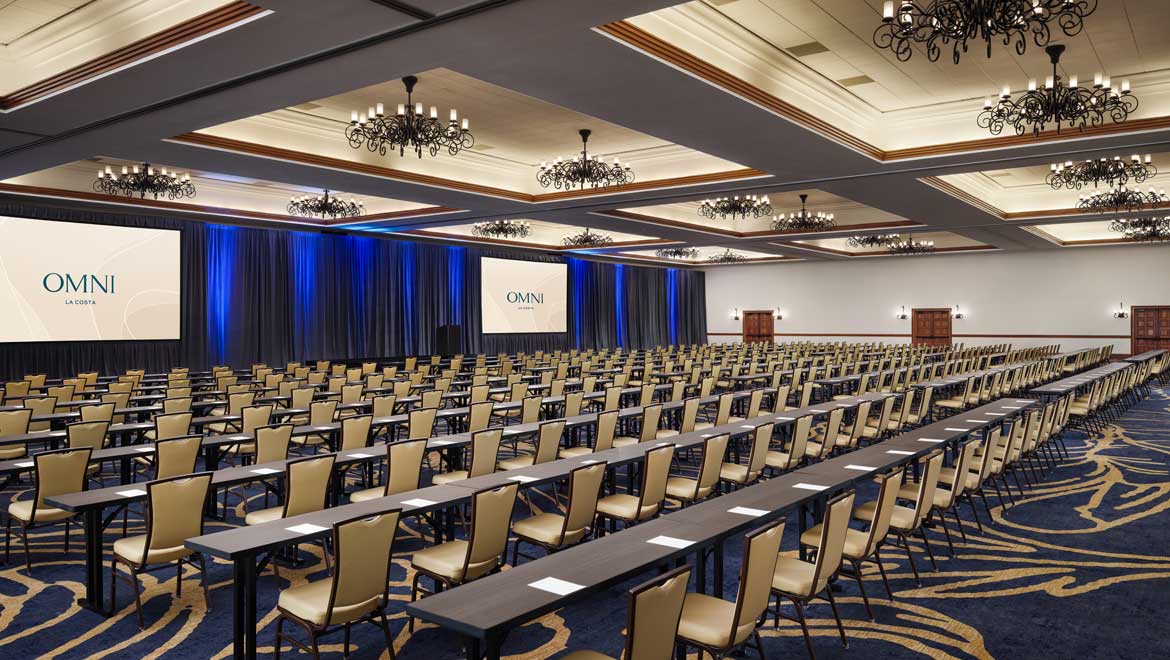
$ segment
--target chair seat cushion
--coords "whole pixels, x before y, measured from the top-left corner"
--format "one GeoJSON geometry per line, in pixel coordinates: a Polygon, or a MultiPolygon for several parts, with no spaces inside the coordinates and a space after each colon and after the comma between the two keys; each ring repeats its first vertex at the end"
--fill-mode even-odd
{"type": "Polygon", "coordinates": [[[772,581],[772,588],[785,593],[800,597],[811,597],[814,593],[815,564],[794,558],[780,557],[777,562],[772,581]]]}
{"type": "MultiPolygon", "coordinates": [[[[697,480],[690,478],[673,476],[668,478],[666,485],[666,493],[668,497],[685,501],[690,501],[695,498],[697,482],[697,480]]],[[[711,489],[705,489],[709,492],[711,489]]]]}
{"type": "Polygon", "coordinates": [[[777,451],[768,451],[765,460],[765,464],[769,467],[781,469],[787,469],[790,459],[790,454],[785,452],[777,451]]]}
{"type": "MultiPolygon", "coordinates": [[[[848,527],[843,550],[844,557],[854,559],[864,559],[867,547],[868,533],[848,527]]],[[[817,524],[803,533],[800,538],[800,544],[819,548],[822,524],[817,524]]]]}
{"type": "MultiPolygon", "coordinates": [[[[901,530],[908,531],[913,529],[914,523],[914,510],[910,508],[902,506],[894,506],[891,517],[891,527],[901,530]]],[[[856,519],[873,522],[876,508],[876,501],[869,501],[855,508],[853,514],[856,519]]]]}
{"type": "Polygon", "coordinates": [[[711,428],[713,427],[713,424],[709,422],[698,422],[694,425],[695,430],[699,430],[711,428]]]}
{"type": "Polygon", "coordinates": [[[632,437],[626,436],[621,436],[615,438],[613,442],[613,447],[621,447],[633,445],[639,443],[639,438],[632,437]]]}
{"type": "Polygon", "coordinates": [[[640,498],[626,494],[615,494],[603,498],[598,501],[597,512],[618,519],[630,521],[637,521],[650,517],[659,510],[657,506],[650,505],[639,508],[640,498]]]}
{"type": "Polygon", "coordinates": [[[245,516],[245,523],[248,525],[255,525],[283,518],[283,506],[278,506],[261,510],[250,512],[245,516]]]}
{"type": "Polygon", "coordinates": [[[500,470],[509,470],[532,466],[535,461],[535,457],[532,455],[522,455],[511,458],[502,460],[497,463],[500,470]]]}
{"type": "Polygon", "coordinates": [[[461,579],[467,551],[467,541],[457,540],[426,548],[414,552],[411,558],[412,566],[432,574],[456,581],[461,579]]]}
{"type": "MultiPolygon", "coordinates": [[[[75,513],[52,507],[43,507],[36,509],[35,522],[53,522],[68,519],[73,517],[75,513]]],[[[8,511],[9,515],[22,521],[27,522],[33,519],[33,499],[16,501],[9,504],[8,511]]]]}
{"type": "Polygon", "coordinates": [[[564,517],[558,514],[542,513],[537,515],[517,521],[512,524],[512,531],[520,537],[548,545],[554,546],[576,542],[584,536],[584,530],[569,530],[562,542],[561,531],[564,524],[564,517]]]}
{"type": "Polygon", "coordinates": [[[746,483],[749,479],[749,475],[748,466],[737,463],[723,463],[720,469],[720,479],[722,480],[740,484],[746,483]]]}
{"type": "Polygon", "coordinates": [[[456,481],[467,479],[469,475],[468,471],[464,470],[458,470],[444,473],[434,474],[432,478],[432,482],[437,485],[446,484],[456,481]]]}
{"type": "Polygon", "coordinates": [[[679,435],[679,431],[672,429],[661,429],[656,432],[656,438],[660,439],[665,438],[673,437],[679,435]]]}
{"type": "Polygon", "coordinates": [[[113,548],[115,554],[136,564],[155,564],[171,562],[189,556],[195,552],[185,546],[181,545],[175,547],[150,550],[146,557],[146,561],[143,563],[143,553],[146,543],[146,535],[138,535],[119,539],[115,541],[113,548]]]}
{"type": "Polygon", "coordinates": [[[328,610],[332,579],[323,579],[294,586],[282,591],[278,599],[278,607],[285,612],[319,626],[330,624],[340,624],[354,621],[377,609],[382,598],[377,597],[355,604],[344,607],[335,607],[331,615],[328,610]]]}
{"type": "MultiPolygon", "coordinates": [[[[939,475],[939,482],[949,485],[955,482],[955,468],[941,468],[939,475]]],[[[966,474],[965,489],[974,489],[979,487],[979,478],[977,474],[970,472],[966,474]]]]}
{"type": "Polygon", "coordinates": [[[353,492],[349,496],[350,502],[361,502],[379,498],[385,496],[385,488],[380,486],[379,487],[371,488],[353,492]]]}
{"type": "Polygon", "coordinates": [[[735,603],[711,596],[695,593],[686,593],[678,629],[678,637],[714,648],[725,648],[733,643],[728,638],[734,622],[735,610],[735,603]]]}
{"type": "Polygon", "coordinates": [[[561,449],[559,453],[559,458],[572,458],[586,455],[593,452],[593,448],[588,446],[575,446],[577,447],[572,447],[561,449]]]}

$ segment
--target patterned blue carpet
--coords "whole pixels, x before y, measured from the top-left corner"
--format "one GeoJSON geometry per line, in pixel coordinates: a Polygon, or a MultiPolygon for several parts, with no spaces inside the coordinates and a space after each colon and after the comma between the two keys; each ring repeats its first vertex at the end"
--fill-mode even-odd
{"type": "MultiPolygon", "coordinates": [[[[1012,508],[1000,509],[992,498],[994,525],[967,526],[968,543],[957,545],[958,558],[949,558],[940,534],[931,534],[940,570],[934,574],[920,552],[923,587],[916,587],[903,553],[894,549],[884,554],[897,601],[887,601],[875,568],[864,577],[877,619],[869,622],[853,580],[841,580],[838,598],[851,646],[842,649],[827,603],[811,606],[810,615],[817,658],[1124,658],[1170,658],[1170,639],[1162,624],[1170,596],[1170,391],[1157,390],[1102,434],[1071,433],[1067,441],[1072,454],[1012,508]]],[[[174,572],[143,575],[146,631],[139,631],[128,587],[119,584],[119,612],[107,620],[74,604],[84,587],[80,534],[74,536],[72,554],[64,555],[62,528],[51,528],[33,536],[33,576],[27,574],[17,552],[0,571],[0,656],[15,658],[223,658],[231,654],[230,565],[216,563],[211,569],[212,611],[205,609],[195,574],[188,574],[181,597],[174,597],[174,572]]],[[[626,617],[626,591],[636,580],[604,595],[549,615],[514,632],[505,645],[505,654],[514,658],[551,658],[573,649],[588,648],[619,656],[626,617]]],[[[424,626],[409,635],[402,606],[392,605],[392,630],[399,659],[416,660],[462,657],[456,638],[444,631],[424,626]]],[[[403,527],[397,544],[392,593],[400,602],[409,599],[409,553],[421,545],[416,530],[403,527]]],[[[769,658],[807,657],[795,623],[772,628],[762,631],[769,658]]],[[[274,606],[279,587],[269,571],[260,578],[260,653],[272,653],[274,606]]],[[[380,630],[368,625],[354,630],[352,658],[387,658],[380,630]]],[[[305,547],[301,554],[308,560],[301,569],[282,568],[282,578],[296,582],[325,575],[318,550],[305,547]]],[[[340,636],[326,638],[322,652],[340,658],[340,636]]],[[[782,547],[795,552],[795,524],[791,524],[782,547]]],[[[727,558],[737,558],[741,548],[730,546],[727,558]]],[[[116,537],[114,524],[106,538],[107,548],[116,537]]],[[[729,582],[739,569],[735,563],[728,570],[729,582]]]]}

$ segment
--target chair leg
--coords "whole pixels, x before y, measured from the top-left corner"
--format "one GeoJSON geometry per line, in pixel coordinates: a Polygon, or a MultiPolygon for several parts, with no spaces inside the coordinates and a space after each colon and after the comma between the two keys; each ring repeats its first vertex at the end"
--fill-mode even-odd
{"type": "Polygon", "coordinates": [[[757,652],[762,660],[766,660],[766,655],[763,648],[761,639],[758,630],[754,630],[753,633],[753,638],[757,652]]]}
{"type": "Polygon", "coordinates": [[[843,647],[848,649],[848,643],[843,626],[835,600],[834,596],[832,594],[832,589],[827,587],[825,591],[836,621],[843,647]]]}
{"type": "MultiPolygon", "coordinates": [[[[798,600],[792,599],[797,613],[798,621],[801,627],[805,640],[807,650],[811,660],[816,660],[814,651],[807,625],[803,604],[798,600]]],[[[779,601],[777,604],[777,618],[779,610],[779,601]]]]}
{"type": "Polygon", "coordinates": [[[862,596],[863,602],[868,615],[871,621],[876,620],[873,612],[863,583],[861,565],[860,561],[854,559],[850,559],[854,570],[854,576],[858,584],[859,590],[862,596]]]}
{"type": "Polygon", "coordinates": [[[276,625],[274,651],[274,660],[280,660],[281,651],[284,619],[282,615],[278,614],[276,621],[276,625]]]}
{"type": "Polygon", "coordinates": [[[386,644],[390,660],[395,660],[395,653],[384,608],[383,609],[380,614],[380,626],[382,629],[386,644]]]}
{"type": "Polygon", "coordinates": [[[898,536],[903,548],[907,553],[908,558],[911,569],[918,587],[922,586],[921,578],[917,570],[911,549],[908,542],[908,537],[900,532],[899,531],[898,536]]]}
{"type": "Polygon", "coordinates": [[[140,586],[137,573],[132,566],[130,569],[130,580],[134,588],[135,603],[137,619],[139,624],[140,630],[145,629],[144,619],[143,617],[141,601],[141,586],[140,586]]]}
{"type": "Polygon", "coordinates": [[[29,541],[28,537],[29,529],[23,523],[19,523],[21,528],[21,534],[25,559],[26,569],[27,573],[31,576],[31,558],[29,541]]]}
{"type": "Polygon", "coordinates": [[[201,582],[206,609],[209,611],[212,609],[209,593],[207,575],[207,562],[205,556],[202,554],[196,554],[199,564],[201,582]]]}
{"type": "Polygon", "coordinates": [[[944,532],[951,556],[954,557],[955,555],[954,547],[947,523],[946,522],[944,513],[939,509],[932,507],[927,517],[929,519],[937,517],[944,532]]]}
{"type": "Polygon", "coordinates": [[[918,531],[924,543],[925,548],[932,565],[934,572],[938,572],[937,564],[935,560],[930,542],[923,527],[919,525],[918,531]]]}
{"type": "Polygon", "coordinates": [[[349,659],[350,649],[350,642],[351,626],[349,622],[343,625],[343,658],[349,659]]]}
{"type": "Polygon", "coordinates": [[[894,601],[895,599],[892,593],[883,564],[880,557],[880,549],[875,549],[874,556],[874,561],[877,565],[883,582],[888,594],[889,600],[894,601]]]}

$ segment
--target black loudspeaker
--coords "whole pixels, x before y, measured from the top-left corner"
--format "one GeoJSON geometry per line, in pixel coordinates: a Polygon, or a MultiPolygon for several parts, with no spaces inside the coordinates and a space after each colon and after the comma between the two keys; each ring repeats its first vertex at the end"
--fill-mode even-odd
{"type": "Polygon", "coordinates": [[[435,335],[435,350],[438,354],[445,355],[454,355],[461,352],[461,325],[449,324],[436,327],[435,335]]]}

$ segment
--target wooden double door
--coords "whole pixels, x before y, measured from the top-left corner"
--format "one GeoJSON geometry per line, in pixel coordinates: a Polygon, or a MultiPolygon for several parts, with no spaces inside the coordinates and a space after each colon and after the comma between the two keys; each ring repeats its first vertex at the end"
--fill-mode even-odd
{"type": "Polygon", "coordinates": [[[1170,306],[1132,306],[1131,311],[1131,353],[1136,355],[1147,351],[1159,349],[1170,349],[1170,306]]]}
{"type": "Polygon", "coordinates": [[[763,342],[770,343],[774,342],[774,318],[771,310],[747,310],[742,313],[743,332],[743,343],[756,343],[763,342]]]}
{"type": "Polygon", "coordinates": [[[947,308],[925,308],[921,309],[913,309],[912,320],[912,343],[931,346],[950,346],[952,342],[952,323],[951,310],[947,308]]]}

